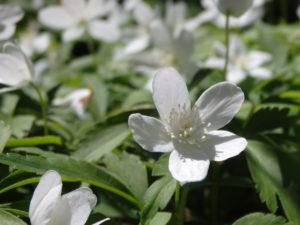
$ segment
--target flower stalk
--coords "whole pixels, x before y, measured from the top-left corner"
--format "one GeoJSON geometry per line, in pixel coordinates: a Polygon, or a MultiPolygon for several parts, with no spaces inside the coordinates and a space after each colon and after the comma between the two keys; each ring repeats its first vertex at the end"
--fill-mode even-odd
{"type": "Polygon", "coordinates": [[[40,102],[42,113],[42,114],[44,125],[43,130],[44,128],[44,135],[48,135],[47,119],[46,106],[45,100],[44,100],[40,91],[38,87],[32,82],[30,82],[30,84],[34,89],[38,95],[40,102]]]}
{"type": "Polygon", "coordinates": [[[176,211],[177,225],[183,225],[184,223],[184,215],[187,199],[189,189],[188,188],[188,184],[186,184],[181,188],[179,182],[177,182],[176,186],[175,201],[176,207],[176,211]],[[181,189],[181,193],[180,192],[181,189]]]}
{"type": "Polygon", "coordinates": [[[227,11],[226,16],[225,34],[225,38],[226,52],[225,58],[224,73],[224,80],[226,80],[226,77],[228,69],[229,59],[230,43],[230,30],[229,26],[230,18],[230,11],[227,11]]]}

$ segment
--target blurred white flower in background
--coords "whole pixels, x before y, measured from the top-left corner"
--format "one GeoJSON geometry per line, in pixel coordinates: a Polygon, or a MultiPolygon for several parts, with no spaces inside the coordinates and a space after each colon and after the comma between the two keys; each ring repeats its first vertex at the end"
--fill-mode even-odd
{"type": "Polygon", "coordinates": [[[12,37],[15,32],[16,26],[15,24],[23,18],[24,14],[22,10],[19,7],[15,6],[4,5],[0,5],[0,41],[6,40],[12,37]]]}
{"type": "Polygon", "coordinates": [[[122,51],[118,52],[117,58],[127,57],[129,55],[141,52],[151,45],[151,27],[157,20],[161,20],[169,30],[171,33],[171,35],[175,40],[183,30],[191,32],[195,30],[202,22],[198,17],[188,18],[187,9],[187,5],[183,2],[178,2],[176,3],[169,1],[166,4],[166,13],[165,17],[161,17],[157,9],[152,8],[150,5],[140,0],[126,0],[124,6],[125,11],[132,11],[134,20],[137,22],[137,26],[127,29],[127,37],[129,32],[131,34],[126,42],[126,45],[122,51]]]}
{"type": "MultiPolygon", "coordinates": [[[[242,42],[237,36],[233,36],[230,40],[229,59],[228,71],[226,75],[226,80],[234,83],[238,83],[242,81],[249,75],[252,77],[259,79],[266,79],[272,77],[272,72],[268,69],[260,66],[272,60],[272,56],[268,53],[264,52],[255,50],[247,51],[245,46],[242,42]]],[[[216,52],[219,57],[212,57],[207,60],[205,64],[207,67],[212,68],[223,70],[225,62],[226,47],[220,43],[215,43],[214,47],[216,52]]]]}
{"type": "Polygon", "coordinates": [[[243,14],[252,6],[253,2],[253,0],[214,0],[218,8],[222,13],[226,15],[228,12],[231,16],[235,17],[239,17],[243,14]]]}
{"type": "Polygon", "coordinates": [[[91,90],[86,88],[81,88],[83,89],[78,89],[70,93],[70,94],[63,98],[57,98],[51,103],[55,106],[70,106],[71,108],[76,114],[80,119],[85,120],[90,118],[90,116],[89,114],[85,112],[85,107],[87,103],[88,103],[92,96],[92,92],[91,90]]]}
{"type": "Polygon", "coordinates": [[[298,6],[297,11],[298,12],[296,12],[298,17],[300,18],[300,6],[298,6]]]}
{"type": "Polygon", "coordinates": [[[172,31],[160,20],[157,20],[152,23],[151,28],[151,38],[153,45],[151,49],[145,51],[130,57],[130,61],[136,71],[150,76],[150,79],[146,86],[147,89],[151,90],[152,79],[155,73],[159,68],[168,66],[172,66],[179,70],[182,75],[187,82],[190,82],[198,69],[198,65],[192,60],[192,56],[194,51],[194,40],[190,32],[184,30],[180,32],[179,36],[174,36],[172,31]]]}
{"type": "Polygon", "coordinates": [[[49,6],[41,10],[39,14],[39,21],[44,25],[54,29],[63,31],[63,40],[66,42],[76,40],[80,38],[86,31],[95,39],[107,42],[113,42],[119,39],[120,35],[119,25],[112,17],[111,19],[111,14],[116,6],[117,2],[114,0],[62,0],[62,5],[53,6],[49,6]],[[107,17],[106,19],[102,19],[103,17],[107,17]]]}
{"type": "Polygon", "coordinates": [[[31,62],[25,55],[17,45],[8,42],[3,45],[3,53],[0,53],[0,83],[9,87],[0,88],[0,93],[6,92],[18,89],[25,86],[33,80],[34,76],[34,71],[33,66],[31,62]]]}
{"type": "Polygon", "coordinates": [[[20,35],[19,42],[20,47],[27,56],[30,57],[36,53],[39,54],[44,53],[48,48],[50,44],[51,38],[50,34],[46,32],[39,33],[39,31],[36,25],[34,24],[30,24],[28,28],[20,35]]]}
{"type": "Polygon", "coordinates": [[[210,162],[210,160],[217,161],[222,161],[237,155],[245,149],[247,144],[247,140],[228,131],[218,130],[230,122],[239,110],[244,100],[244,95],[241,89],[232,83],[226,82],[222,82],[214,85],[205,91],[199,98],[191,110],[189,95],[185,82],[178,72],[172,68],[163,68],[156,73],[153,82],[153,99],[160,116],[161,120],[139,114],[134,114],[130,115],[128,123],[133,135],[134,140],[147,151],[154,152],[171,152],[169,160],[169,169],[173,177],[180,182],[188,182],[201,181],[206,177],[210,162]]]}
{"type": "MultiPolygon", "coordinates": [[[[90,188],[82,187],[61,196],[62,189],[62,185],[61,176],[55,171],[49,170],[42,176],[35,190],[32,198],[30,204],[29,210],[29,214],[30,220],[32,225],[68,225],[84,225],[87,220],[90,213],[95,206],[97,201],[97,197],[93,194],[90,188]]],[[[94,225],[99,225],[108,220],[108,218],[93,224],[94,225]]]]}
{"type": "MultiPolygon", "coordinates": [[[[186,4],[182,2],[176,3],[168,2],[166,5],[166,14],[164,18],[158,15],[158,13],[147,4],[140,1],[138,1],[136,7],[131,8],[134,12],[134,17],[138,22],[141,35],[129,42],[125,47],[122,53],[117,54],[117,59],[123,58],[129,60],[130,63],[135,71],[150,76],[150,78],[146,86],[147,89],[152,90],[152,79],[155,73],[159,68],[167,66],[172,66],[179,70],[187,82],[190,82],[195,74],[199,67],[196,62],[191,59],[194,52],[194,40],[191,32],[199,25],[199,23],[187,18],[187,9],[186,4]]],[[[128,2],[130,3],[134,2],[132,0],[128,2]]]]}
{"type": "MultiPolygon", "coordinates": [[[[249,10],[246,11],[242,16],[238,17],[230,17],[230,24],[229,24],[231,28],[241,28],[246,27],[252,24],[256,21],[262,18],[262,17],[264,13],[264,6],[265,0],[253,0],[253,3],[249,10]]],[[[213,0],[202,0],[201,3],[204,9],[204,12],[201,12],[197,17],[201,18],[202,22],[211,22],[221,28],[224,28],[226,23],[226,17],[224,14],[220,13],[216,5],[213,0]]]]}

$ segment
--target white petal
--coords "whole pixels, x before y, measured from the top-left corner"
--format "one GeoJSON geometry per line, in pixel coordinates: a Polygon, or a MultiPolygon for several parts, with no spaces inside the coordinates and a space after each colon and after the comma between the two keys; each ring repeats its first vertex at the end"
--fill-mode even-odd
{"type": "Polygon", "coordinates": [[[129,55],[127,54],[132,54],[140,52],[145,49],[149,46],[149,41],[150,43],[149,37],[148,35],[144,35],[140,37],[138,37],[129,42],[126,46],[124,50],[124,54],[129,55]]]}
{"type": "Polygon", "coordinates": [[[84,225],[88,218],[90,213],[95,206],[97,201],[97,197],[92,193],[91,189],[87,188],[88,187],[83,187],[66,194],[62,196],[62,200],[68,202],[70,208],[71,214],[71,219],[70,224],[73,225],[84,225]]]}
{"type": "Polygon", "coordinates": [[[211,57],[213,58],[209,58],[205,63],[205,66],[209,68],[220,69],[220,70],[224,69],[225,61],[225,59],[223,58],[219,58],[211,57]]]}
{"type": "Polygon", "coordinates": [[[159,70],[155,75],[153,82],[153,96],[154,102],[159,113],[161,118],[166,121],[169,117],[171,111],[176,110],[177,112],[179,106],[184,107],[188,110],[190,110],[190,105],[189,94],[184,79],[180,75],[174,68],[170,67],[166,67],[159,70]]]}
{"type": "Polygon", "coordinates": [[[24,68],[24,71],[20,70],[21,73],[21,71],[23,72],[23,76],[29,79],[31,81],[34,75],[34,71],[33,66],[31,61],[22,51],[18,46],[10,42],[8,42],[4,44],[3,48],[3,52],[4,52],[17,58],[24,64],[23,66],[27,68],[26,73],[24,68]]]}
{"type": "Polygon", "coordinates": [[[214,50],[217,54],[217,55],[222,57],[225,58],[226,54],[226,48],[222,43],[218,42],[214,42],[213,46],[214,50]]]}
{"type": "Polygon", "coordinates": [[[90,35],[94,38],[100,40],[107,42],[114,42],[118,40],[120,38],[121,34],[117,24],[110,22],[103,21],[99,20],[95,20],[91,22],[90,22],[88,27],[90,35]]]}
{"type": "Polygon", "coordinates": [[[59,225],[70,224],[72,216],[71,213],[70,207],[67,201],[62,199],[63,198],[59,198],[56,202],[55,207],[53,210],[50,221],[46,224],[49,225],[59,225]]]}
{"type": "Polygon", "coordinates": [[[86,120],[90,118],[90,115],[86,112],[85,111],[85,105],[79,98],[78,100],[72,101],[71,106],[71,107],[79,118],[82,120],[86,120]]]}
{"type": "Polygon", "coordinates": [[[51,6],[41,10],[38,16],[39,21],[44,25],[54,29],[61,30],[62,30],[75,25],[77,21],[75,20],[77,20],[71,13],[66,10],[66,8],[59,6],[51,6]]]}
{"type": "Polygon", "coordinates": [[[297,15],[300,19],[300,6],[298,6],[297,11],[297,15]]]}
{"type": "Polygon", "coordinates": [[[12,7],[7,5],[1,5],[0,8],[0,19],[1,23],[7,25],[11,24],[11,25],[21,20],[24,15],[24,12],[20,9],[22,8],[15,6],[16,7],[12,7]]]}
{"type": "Polygon", "coordinates": [[[105,16],[115,8],[117,7],[116,4],[116,2],[112,0],[90,0],[88,1],[87,10],[87,19],[89,20],[94,19],[98,17],[105,16]]]}
{"type": "Polygon", "coordinates": [[[220,11],[225,14],[229,11],[232,16],[238,17],[240,16],[245,12],[252,6],[253,0],[241,0],[243,1],[237,0],[215,0],[216,3],[220,11]]]}
{"type": "Polygon", "coordinates": [[[154,11],[148,4],[143,2],[139,2],[135,8],[134,9],[134,16],[138,23],[143,26],[147,26],[152,22],[155,17],[155,15],[154,11]]]}
{"type": "Polygon", "coordinates": [[[76,27],[72,27],[64,31],[63,34],[62,38],[64,42],[70,42],[76,40],[77,40],[83,35],[85,30],[83,26],[74,26],[76,27]]]}
{"type": "Polygon", "coordinates": [[[63,5],[69,13],[71,13],[73,16],[80,17],[80,16],[83,12],[85,9],[85,4],[86,6],[85,0],[62,0],[62,3],[63,5]]]}
{"type": "Polygon", "coordinates": [[[51,34],[43,32],[45,33],[40,34],[34,41],[33,43],[33,47],[38,53],[42,53],[46,51],[50,44],[50,35],[51,34]]]}
{"type": "Polygon", "coordinates": [[[111,219],[109,218],[105,218],[107,219],[104,219],[96,223],[92,224],[93,225],[99,225],[111,219]]]}
{"type": "Polygon", "coordinates": [[[263,65],[264,63],[269,62],[272,58],[272,57],[269,53],[258,51],[252,51],[248,54],[246,66],[248,70],[256,68],[259,66],[263,65]]]}
{"type": "Polygon", "coordinates": [[[234,116],[239,110],[244,100],[244,94],[242,90],[234,84],[227,82],[221,82],[214,85],[209,88],[200,96],[195,105],[200,112],[202,116],[201,117],[206,123],[210,123],[211,125],[207,130],[215,130],[223,127],[232,120],[234,116]]]}
{"type": "Polygon", "coordinates": [[[61,179],[60,175],[55,171],[50,170],[46,172],[41,178],[38,185],[35,190],[32,198],[30,204],[29,210],[29,214],[32,225],[45,225],[50,221],[51,217],[56,201],[60,198],[62,186],[61,179]]]}
{"type": "Polygon", "coordinates": [[[14,57],[10,55],[0,53],[0,83],[3,84],[11,86],[20,86],[20,84],[25,84],[31,80],[30,76],[31,76],[25,63],[14,57]]]}
{"type": "Polygon", "coordinates": [[[198,26],[202,24],[210,21],[216,16],[216,12],[214,11],[205,11],[199,14],[195,17],[191,19],[190,19],[185,23],[184,28],[189,31],[191,31],[195,30],[198,26]]]}
{"type": "Polygon", "coordinates": [[[174,44],[175,46],[175,53],[177,57],[176,59],[177,59],[179,64],[186,64],[186,62],[190,61],[191,58],[194,51],[194,40],[191,34],[192,33],[190,33],[186,31],[182,31],[176,39],[174,44]]]}
{"type": "Polygon", "coordinates": [[[245,70],[244,72],[241,68],[237,67],[230,67],[226,76],[226,80],[233,83],[237,84],[244,80],[246,77],[247,76],[245,70]]]}
{"type": "Polygon", "coordinates": [[[170,33],[165,25],[161,20],[156,20],[151,23],[151,36],[153,41],[156,48],[160,48],[167,49],[171,48],[172,44],[172,34],[170,33]]]}
{"type": "Polygon", "coordinates": [[[271,77],[272,75],[272,71],[269,70],[269,69],[258,67],[260,68],[256,68],[249,71],[249,74],[253,77],[259,79],[267,79],[271,77]]]}
{"type": "Polygon", "coordinates": [[[209,166],[209,160],[195,160],[191,158],[186,158],[179,154],[177,151],[173,151],[170,156],[169,161],[169,169],[171,173],[174,178],[175,179],[180,182],[194,182],[203,180],[207,175],[208,170],[209,166]]]}
{"type": "Polygon", "coordinates": [[[128,123],[133,135],[134,140],[142,147],[146,150],[153,152],[171,152],[174,148],[170,138],[167,133],[165,126],[162,122],[152,117],[144,116],[140,114],[132,114],[129,118],[128,123]]]}
{"type": "Polygon", "coordinates": [[[212,131],[206,134],[206,139],[201,143],[199,143],[200,147],[205,153],[209,158],[211,160],[218,161],[222,161],[235,156],[239,154],[246,148],[247,144],[247,143],[246,139],[236,135],[233,133],[227,131],[219,130],[215,130],[217,131],[212,131]]]}
{"type": "Polygon", "coordinates": [[[0,23],[0,26],[4,26],[0,33],[0,41],[6,40],[12,37],[15,32],[15,27],[16,29],[15,25],[1,25],[0,23]]]}
{"type": "Polygon", "coordinates": [[[173,2],[167,2],[166,22],[167,26],[170,27],[173,32],[173,35],[177,37],[182,30],[184,25],[185,20],[187,11],[186,4],[183,2],[179,2],[174,4],[173,2]]]}
{"type": "Polygon", "coordinates": [[[232,36],[230,40],[229,53],[230,58],[234,58],[236,56],[243,55],[241,54],[246,53],[246,48],[241,39],[237,36],[232,36]]]}

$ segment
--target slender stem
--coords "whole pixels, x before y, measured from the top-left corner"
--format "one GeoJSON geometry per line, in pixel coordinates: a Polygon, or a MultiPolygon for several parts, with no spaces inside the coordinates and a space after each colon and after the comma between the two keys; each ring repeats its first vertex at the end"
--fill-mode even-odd
{"type": "Polygon", "coordinates": [[[33,88],[34,88],[38,95],[40,101],[42,113],[44,124],[44,135],[48,135],[47,119],[46,108],[46,104],[43,98],[39,89],[35,84],[31,82],[32,83],[30,83],[33,88]]]}
{"type": "Polygon", "coordinates": [[[176,213],[177,213],[177,225],[183,225],[184,223],[184,216],[187,199],[189,188],[188,184],[186,184],[182,187],[180,199],[176,213]]]}
{"type": "Polygon", "coordinates": [[[178,182],[176,182],[176,186],[175,197],[175,207],[176,213],[179,209],[180,197],[180,183],[178,182]]]}
{"type": "MultiPolygon", "coordinates": [[[[218,198],[219,186],[215,184],[212,186],[211,197],[211,215],[212,225],[217,225],[218,223],[218,198]]],[[[221,163],[215,162],[217,163],[213,164],[213,181],[218,180],[220,171],[221,163]]]]}
{"type": "Polygon", "coordinates": [[[230,42],[229,38],[230,40],[230,30],[229,26],[230,18],[230,14],[229,10],[226,14],[226,20],[225,33],[225,37],[226,53],[225,57],[224,74],[224,80],[226,80],[227,70],[228,72],[229,56],[230,42]]]}
{"type": "Polygon", "coordinates": [[[20,139],[11,139],[7,141],[6,146],[7,147],[20,147],[29,146],[46,145],[51,144],[58,145],[62,146],[62,141],[60,137],[59,136],[55,136],[49,135],[50,136],[45,136],[31,137],[20,139]]]}

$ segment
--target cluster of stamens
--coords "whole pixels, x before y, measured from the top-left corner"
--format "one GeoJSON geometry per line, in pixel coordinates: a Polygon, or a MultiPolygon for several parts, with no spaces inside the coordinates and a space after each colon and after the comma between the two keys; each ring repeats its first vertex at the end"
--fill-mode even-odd
{"type": "Polygon", "coordinates": [[[167,123],[165,128],[169,136],[177,141],[181,143],[197,144],[206,138],[205,134],[207,133],[207,129],[210,125],[209,123],[207,124],[200,118],[203,117],[197,108],[194,108],[191,110],[186,107],[186,105],[178,105],[176,109],[172,108],[168,118],[163,118],[167,123]],[[197,138],[197,143],[196,141],[197,138]]]}

